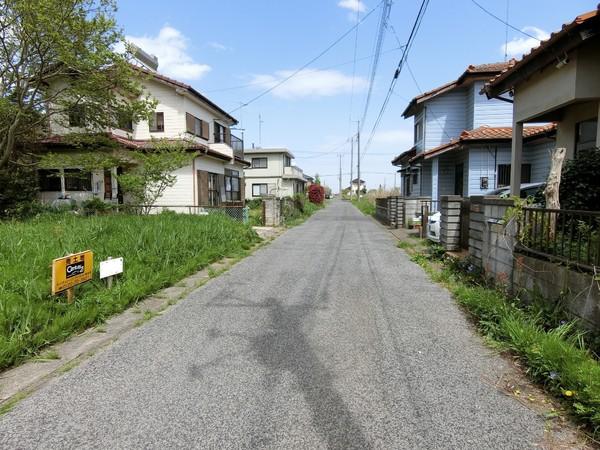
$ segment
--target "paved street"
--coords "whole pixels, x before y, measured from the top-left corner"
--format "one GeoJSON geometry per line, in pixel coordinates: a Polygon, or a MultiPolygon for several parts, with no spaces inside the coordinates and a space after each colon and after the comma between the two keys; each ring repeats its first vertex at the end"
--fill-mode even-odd
{"type": "Polygon", "coordinates": [[[493,387],[506,364],[484,346],[446,291],[434,283],[397,247],[388,232],[347,203],[335,201],[302,225],[291,230],[195,292],[164,314],[127,335],[107,350],[50,383],[0,419],[0,447],[5,448],[159,448],[182,447],[223,448],[473,448],[530,448],[542,439],[543,420],[493,387]]]}

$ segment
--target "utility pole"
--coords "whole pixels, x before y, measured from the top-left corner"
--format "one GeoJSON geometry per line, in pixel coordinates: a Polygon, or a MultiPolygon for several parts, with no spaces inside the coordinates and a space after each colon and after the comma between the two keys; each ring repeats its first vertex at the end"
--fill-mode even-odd
{"type": "Polygon", "coordinates": [[[342,189],[342,155],[341,153],[337,156],[339,156],[339,191],[340,197],[341,199],[342,189]]]}
{"type": "Polygon", "coordinates": [[[350,199],[352,199],[353,194],[352,190],[353,170],[353,163],[354,143],[354,136],[352,136],[351,139],[351,149],[350,168],[350,199]]]}
{"type": "Polygon", "coordinates": [[[357,184],[358,188],[357,193],[357,199],[360,200],[361,194],[361,185],[360,164],[360,121],[361,120],[357,121],[357,178],[357,184]]]}
{"type": "Polygon", "coordinates": [[[260,113],[259,115],[259,147],[262,147],[262,125],[264,122],[262,119],[262,117],[260,113]]]}

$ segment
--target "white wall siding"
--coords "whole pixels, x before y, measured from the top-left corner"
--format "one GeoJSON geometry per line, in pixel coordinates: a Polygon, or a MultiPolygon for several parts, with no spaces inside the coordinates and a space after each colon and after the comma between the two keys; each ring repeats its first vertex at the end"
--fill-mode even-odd
{"type": "Polygon", "coordinates": [[[195,179],[192,168],[192,163],[173,172],[177,178],[176,183],[171,187],[166,189],[163,194],[155,203],[162,206],[180,205],[189,206],[194,205],[195,179]]]}
{"type": "Polygon", "coordinates": [[[462,131],[466,128],[466,90],[462,89],[451,92],[431,100],[427,103],[426,110],[425,139],[425,150],[431,149],[449,141],[454,138],[458,137],[462,131]]]}
{"type": "Polygon", "coordinates": [[[473,105],[473,116],[472,129],[484,126],[497,127],[508,126],[512,126],[512,120],[513,104],[495,99],[487,99],[486,95],[480,93],[484,83],[482,80],[474,83],[472,87],[473,105]]]}
{"type": "Polygon", "coordinates": [[[152,80],[146,80],[144,83],[144,88],[158,103],[155,110],[164,113],[164,132],[150,132],[148,122],[144,121],[134,124],[134,130],[133,135],[134,139],[146,140],[152,138],[177,138],[184,137],[186,128],[185,118],[184,99],[183,95],[177,94],[174,88],[152,80]]]}

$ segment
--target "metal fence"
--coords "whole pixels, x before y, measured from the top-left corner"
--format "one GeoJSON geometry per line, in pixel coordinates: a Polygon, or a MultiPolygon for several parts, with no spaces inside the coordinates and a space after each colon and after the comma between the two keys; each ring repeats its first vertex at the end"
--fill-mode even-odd
{"type": "Polygon", "coordinates": [[[186,214],[203,216],[219,214],[227,216],[237,221],[244,223],[248,223],[249,212],[249,208],[245,206],[239,205],[202,206],[190,205],[148,205],[150,206],[122,204],[118,206],[114,211],[132,214],[157,214],[165,212],[172,212],[186,214]]]}
{"type": "Polygon", "coordinates": [[[600,212],[593,211],[564,210],[525,207],[518,221],[517,244],[517,250],[550,260],[564,263],[584,269],[593,271],[594,267],[600,265],[600,212]]]}

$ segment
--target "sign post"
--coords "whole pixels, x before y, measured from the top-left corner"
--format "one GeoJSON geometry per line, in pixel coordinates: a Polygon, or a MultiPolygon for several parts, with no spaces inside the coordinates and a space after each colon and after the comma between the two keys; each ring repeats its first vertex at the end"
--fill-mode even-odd
{"type": "Polygon", "coordinates": [[[123,257],[115,258],[108,257],[107,261],[100,261],[100,279],[107,278],[107,286],[109,289],[112,287],[113,277],[123,272],[123,257]]]}
{"type": "Polygon", "coordinates": [[[74,287],[79,284],[92,280],[93,262],[93,253],[88,250],[83,252],[73,254],[60,258],[54,259],[52,263],[52,294],[55,295],[66,290],[68,303],[72,303],[74,299],[74,287]]]}

